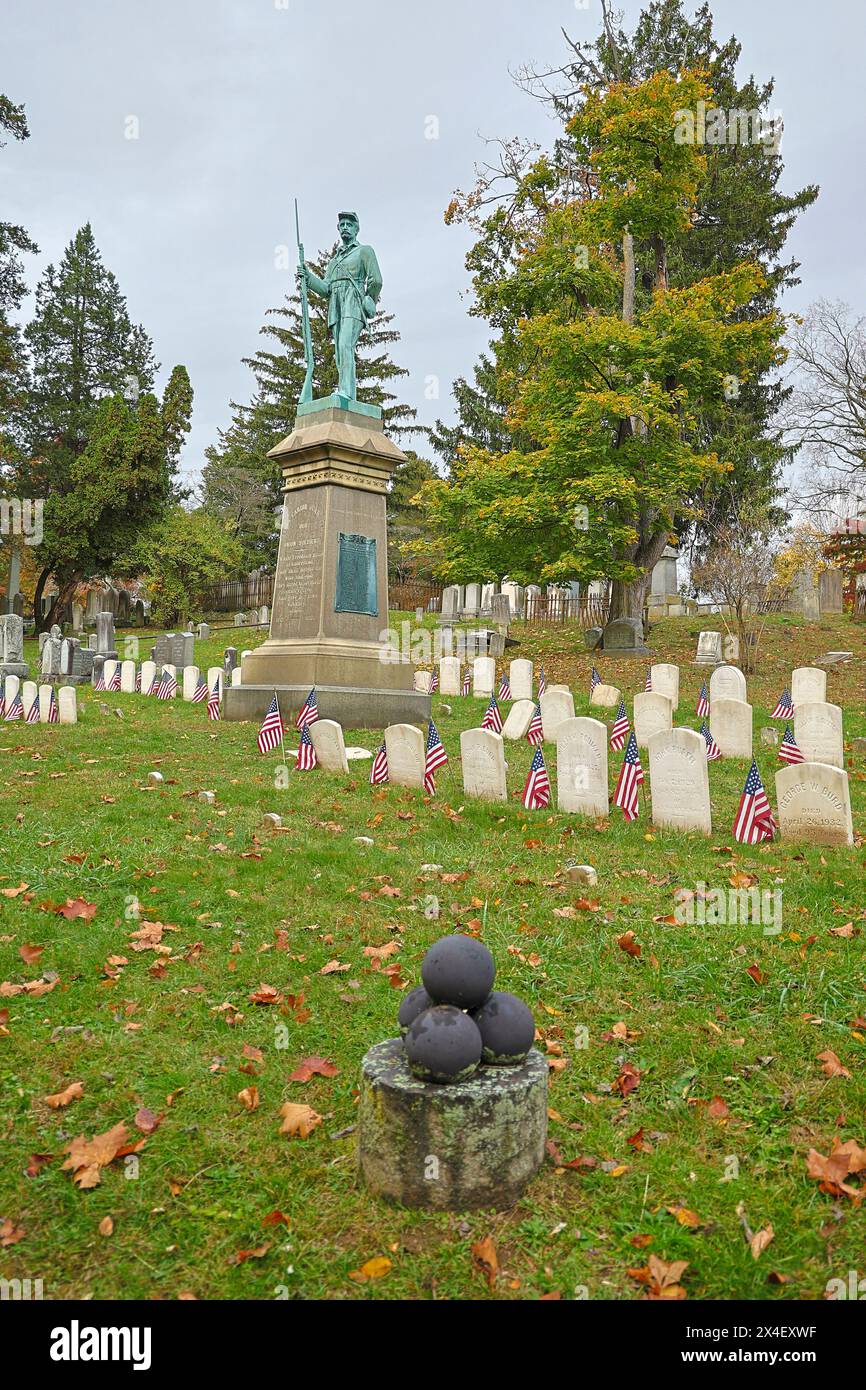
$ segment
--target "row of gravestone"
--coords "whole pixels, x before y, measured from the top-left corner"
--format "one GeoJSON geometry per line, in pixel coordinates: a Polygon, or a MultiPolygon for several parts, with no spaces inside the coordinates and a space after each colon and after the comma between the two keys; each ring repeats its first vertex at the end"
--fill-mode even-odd
{"type": "MultiPolygon", "coordinates": [[[[706,746],[703,736],[691,729],[675,728],[653,734],[648,743],[650,794],[653,824],[685,832],[713,833],[706,746]]],[[[854,844],[847,773],[820,761],[809,761],[782,769],[775,775],[780,831],[783,838],[825,845],[854,844]]],[[[571,717],[560,722],[555,731],[557,804],[561,811],[596,818],[609,814],[608,728],[602,721],[589,717],[571,717]]],[[[463,789],[467,796],[500,802],[508,800],[504,736],[480,727],[460,734],[463,789]]],[[[396,723],[383,732],[390,783],[420,790],[424,786],[426,741],[420,727],[396,723]]],[[[326,772],[346,773],[350,756],[371,756],[359,750],[345,748],[341,725],[333,720],[320,720],[309,726],[319,765],[326,772]]]]}
{"type": "MultiPolygon", "coordinates": [[[[15,706],[16,697],[20,695],[25,719],[35,700],[39,701],[39,723],[48,723],[51,699],[54,686],[50,684],[40,684],[26,679],[22,680],[18,675],[10,674],[3,679],[3,700],[6,713],[15,706]]],[[[73,686],[63,686],[56,693],[59,715],[59,723],[64,724],[77,724],[77,692],[73,686]]]]}
{"type": "Polygon", "coordinates": [[[247,612],[237,612],[234,616],[234,626],[240,627],[247,626],[267,626],[270,620],[269,609],[266,605],[260,607],[251,609],[247,612]]]}
{"type": "MultiPolygon", "coordinates": [[[[167,662],[160,664],[152,660],[146,660],[141,663],[140,678],[140,692],[138,688],[139,676],[137,663],[132,660],[101,659],[97,656],[97,665],[94,670],[94,685],[101,676],[107,690],[119,669],[121,693],[149,693],[158,674],[168,674],[176,680],[178,693],[185,701],[192,701],[201,673],[199,666],[189,665],[181,668],[167,662]]],[[[217,682],[220,696],[223,692],[225,677],[230,676],[232,685],[240,685],[240,667],[225,672],[223,667],[214,666],[207,669],[206,682],[210,693],[217,682]]]]}

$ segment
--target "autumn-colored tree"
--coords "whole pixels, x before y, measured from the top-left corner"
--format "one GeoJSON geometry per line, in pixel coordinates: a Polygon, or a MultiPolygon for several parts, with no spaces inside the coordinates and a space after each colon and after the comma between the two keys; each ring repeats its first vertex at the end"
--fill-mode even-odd
{"type": "MultiPolygon", "coordinates": [[[[729,380],[746,381],[781,359],[782,319],[774,312],[748,318],[742,311],[764,290],[763,272],[749,263],[676,289],[669,284],[668,245],[688,231],[706,162],[697,145],[675,140],[676,113],[712,96],[701,74],[661,72],[638,85],[615,84],[603,93],[589,92],[567,126],[577,160],[591,171],[584,195],[549,208],[511,273],[497,285],[496,298],[507,326],[499,355],[500,388],[515,436],[532,444],[500,453],[468,447],[454,467],[453,480],[426,484],[424,494],[435,528],[439,571],[444,578],[509,573],[518,579],[613,578],[612,617],[640,617],[651,570],[707,477],[723,477],[731,463],[702,441],[697,418],[707,403],[723,411],[729,380]],[[637,295],[634,244],[637,238],[653,247],[652,292],[637,295]]],[[[526,176],[527,199],[550,175],[543,159],[526,176]]]]}

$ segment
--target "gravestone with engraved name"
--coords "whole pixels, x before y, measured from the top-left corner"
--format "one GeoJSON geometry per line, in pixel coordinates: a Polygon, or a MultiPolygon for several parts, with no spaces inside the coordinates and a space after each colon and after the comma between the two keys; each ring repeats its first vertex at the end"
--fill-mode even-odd
{"type": "Polygon", "coordinates": [[[716,699],[732,699],[742,702],[746,701],[747,689],[745,676],[737,667],[730,665],[723,665],[716,668],[710,677],[709,692],[711,706],[716,699]]]}
{"type": "Polygon", "coordinates": [[[169,662],[179,670],[188,665],[192,665],[194,661],[194,648],[195,636],[190,630],[171,635],[169,662]]]}
{"type": "Polygon", "coordinates": [[[669,732],[672,727],[672,704],[667,696],[654,691],[635,694],[633,705],[634,713],[634,730],[638,747],[645,747],[653,735],[662,732],[669,732]]]}
{"type": "Polygon", "coordinates": [[[706,630],[699,633],[697,648],[694,664],[715,666],[723,663],[722,644],[722,633],[718,631],[706,630]]]}
{"type": "Polygon", "coordinates": [[[790,689],[793,703],[795,707],[800,703],[821,702],[826,702],[826,692],[827,676],[824,670],[814,667],[804,667],[793,670],[790,689]]]}
{"type": "Polygon", "coordinates": [[[506,781],[506,768],[502,735],[491,730],[478,728],[464,731],[460,738],[463,785],[465,795],[493,801],[507,801],[506,781]]]}
{"type": "Polygon", "coordinates": [[[708,835],[712,833],[706,742],[701,734],[686,728],[675,728],[651,736],[648,742],[650,785],[653,823],[685,832],[695,831],[708,835]]]}
{"type": "Polygon", "coordinates": [[[533,664],[531,660],[519,658],[511,661],[509,671],[509,683],[513,700],[531,700],[533,696],[533,664]]]}
{"type": "Polygon", "coordinates": [[[575,717],[573,696],[568,689],[559,689],[550,687],[539,699],[542,721],[542,729],[544,741],[551,742],[555,740],[557,732],[562,723],[575,717]]]}
{"type": "Polygon", "coordinates": [[[408,787],[421,788],[424,782],[425,756],[426,745],[423,733],[417,726],[406,724],[396,724],[386,728],[384,733],[389,779],[391,783],[408,787]]]}
{"type": "Polygon", "coordinates": [[[115,647],[114,619],[112,612],[99,612],[96,616],[96,625],[97,651],[105,657],[116,659],[118,654],[115,647]]]}
{"type": "Polygon", "coordinates": [[[604,723],[593,718],[575,716],[560,723],[556,733],[556,770],[557,802],[559,809],[587,816],[600,817],[608,813],[608,733],[604,723]]]}
{"type": "Polygon", "coordinates": [[[657,663],[652,665],[650,669],[652,690],[670,697],[673,710],[677,710],[679,702],[679,668],[675,664],[667,663],[657,663]]]}
{"type": "Polygon", "coordinates": [[[535,708],[535,702],[530,699],[515,699],[510,708],[504,722],[502,732],[503,738],[510,740],[521,740],[526,736],[535,708]]]}
{"type": "Polygon", "coordinates": [[[461,691],[461,662],[459,657],[453,656],[443,656],[439,664],[440,694],[454,696],[459,695],[461,691]]]}
{"type": "Polygon", "coordinates": [[[776,773],[776,792],[777,814],[781,839],[820,846],[853,845],[854,840],[848,777],[844,770],[828,764],[807,761],[788,766],[776,773]]]}
{"type": "Polygon", "coordinates": [[[842,707],[822,701],[816,701],[795,703],[794,730],[795,740],[806,760],[835,766],[844,768],[842,707]]]}
{"type": "Polygon", "coordinates": [[[14,675],[21,678],[28,674],[28,666],[23,657],[24,626],[22,617],[14,613],[0,614],[0,675],[14,675]]]}
{"type": "Polygon", "coordinates": [[[723,756],[748,759],[752,758],[753,729],[752,706],[743,700],[723,697],[717,697],[711,701],[710,714],[710,731],[723,756]]]}
{"type": "Polygon", "coordinates": [[[310,726],[310,733],[316,754],[318,764],[324,772],[339,773],[348,773],[348,764],[342,727],[338,722],[320,718],[310,726]]]}

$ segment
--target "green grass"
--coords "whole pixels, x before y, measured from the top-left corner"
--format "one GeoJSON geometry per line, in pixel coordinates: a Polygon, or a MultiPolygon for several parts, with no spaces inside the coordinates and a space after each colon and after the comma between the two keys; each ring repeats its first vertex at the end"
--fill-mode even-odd
{"type": "MultiPolygon", "coordinates": [[[[19,897],[0,896],[0,979],[18,983],[57,972],[52,993],[0,999],[9,1014],[0,1043],[0,1216],[25,1229],[23,1239],[0,1251],[0,1274],[43,1279],[45,1298],[536,1298],[547,1293],[629,1300],[642,1292],[627,1272],[651,1255],[689,1262],[683,1281],[690,1298],[813,1298],[863,1260],[863,1216],[852,1203],[825,1196],[805,1171],[810,1146],[826,1153],[835,1134],[865,1142],[864,1030],[851,1025],[864,1012],[864,850],[776,844],[754,849],[734,844],[730,831],[746,768],[727,759],[709,769],[715,829],[711,840],[652,829],[645,805],[636,825],[524,811],[518,802],[531,750],[508,745],[510,804],[496,807],[463,799],[459,775],[459,730],[480,722],[481,701],[434,698],[434,713],[451,759],[433,799],[394,787],[371,791],[367,763],[352,777],[291,773],[287,790],[274,790],[275,758],[259,757],[253,725],[209,724],[203,707],[83,691],[77,728],[0,725],[0,889],[29,885],[19,897]],[[595,1167],[562,1171],[551,1157],[513,1211],[438,1216],[384,1207],[357,1182],[353,1125],[359,1062],[368,1045],[394,1033],[400,993],[362,951],[395,940],[403,980],[416,984],[424,949],[444,931],[478,931],[497,957],[499,986],[522,995],[566,1067],[552,1074],[550,1136],[564,1161],[589,1155],[595,1167]],[[783,934],[768,938],[760,925],[668,925],[676,887],[725,887],[737,869],[757,874],[759,888],[783,889],[783,934]],[[164,1118],[138,1155],[137,1177],[118,1159],[92,1191],[79,1191],[61,1167],[64,1144],[127,1123],[143,1105],[164,1118]],[[130,950],[137,899],[142,917],[175,926],[165,974],[153,973],[155,954],[130,950]],[[280,1136],[278,1108],[287,1100],[310,1104],[325,1119],[307,1140],[280,1136]],[[554,915],[582,897],[559,873],[569,858],[597,866],[600,883],[572,918],[554,915]],[[471,1244],[489,1234],[496,1245],[501,1273],[492,1290],[472,1263],[471,1244]],[[340,1075],[292,1084],[288,1074],[310,1053],[333,1058],[340,1075]],[[248,998],[262,981],[303,1000],[303,1006],[259,1007],[248,998]],[[757,1261],[745,1243],[738,1205],[754,1231],[772,1223],[776,1238],[757,1261]],[[97,905],[93,918],[66,920],[51,908],[77,896],[97,905]],[[385,1278],[360,1284],[349,1273],[382,1254],[392,1261],[385,1278]],[[626,1061],[641,1069],[640,1087],[624,1100],[612,1086],[626,1061]],[[42,1098],[80,1080],[84,1097],[53,1111],[42,1098]],[[853,1076],[827,1078],[815,1055],[830,1047],[853,1076]],[[718,1095],[730,1109],[726,1123],[710,1119],[705,1102],[718,1095]],[[253,1075],[241,1070],[245,1043],[264,1054],[253,1075]],[[685,1228],[667,1208],[682,1206],[697,1214],[698,1229],[685,1228]],[[254,1083],[260,1108],[248,1113],[236,1097],[254,1083]],[[629,929],[642,947],[636,960],[616,944],[629,929]],[[281,813],[283,833],[262,833],[262,814],[281,813]],[[31,1154],[54,1155],[32,1178],[25,1174],[31,1154]],[[628,1025],[628,1041],[602,1040],[618,1021],[628,1025]],[[18,953],[23,944],[45,947],[29,967],[18,953]],[[429,893],[439,897],[440,920],[423,915],[429,893]],[[127,958],[116,979],[105,975],[109,956],[127,958]],[[230,1028],[222,1004],[235,1004],[244,1021],[230,1028]],[[833,937],[828,930],[851,920],[858,935],[833,937]],[[265,1253],[235,1263],[234,1256],[271,1242],[265,1253]],[[145,786],[153,767],[166,777],[160,789],[145,786]],[[199,789],[217,791],[215,806],[197,801],[199,789]],[[278,1209],[291,1226],[262,1225],[278,1209]],[[649,1153],[627,1142],[641,1128],[649,1153]],[[732,1155],[740,1177],[723,1182],[732,1155]],[[332,959],[351,968],[322,976],[332,959]]],[[[828,698],[845,706],[845,739],[866,733],[863,704],[865,629],[841,617],[815,626],[774,619],[759,676],[750,679],[757,757],[773,804],[777,756],[758,736],[791,669],[834,647],[856,650],[858,662],[829,675],[828,698]]],[[[585,714],[591,657],[579,650],[574,629],[516,631],[520,654],[544,661],[548,681],[568,680],[585,714]]],[[[690,666],[699,620],[674,619],[654,632],[655,657],[681,663],[680,723],[697,727],[693,706],[703,672],[690,666]]],[[[644,666],[597,659],[602,675],[632,695],[643,686],[644,666]]],[[[856,832],[866,830],[863,762],[849,767],[856,832]]],[[[198,646],[204,668],[243,633],[225,632],[198,646]]],[[[373,749],[375,734],[347,731],[347,739],[373,749]]]]}

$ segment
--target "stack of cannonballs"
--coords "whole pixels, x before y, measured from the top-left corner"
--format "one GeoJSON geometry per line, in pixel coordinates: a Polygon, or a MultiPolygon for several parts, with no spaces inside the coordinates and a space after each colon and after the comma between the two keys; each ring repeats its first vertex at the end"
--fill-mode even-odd
{"type": "Polygon", "coordinates": [[[465,1082],[482,1064],[499,1066],[520,1065],[530,1052],[535,1034],[534,1019],[528,1007],[510,992],[491,992],[497,970],[490,950],[476,939],[460,934],[443,937],[428,950],[421,967],[422,984],[405,996],[397,1015],[409,1067],[414,1076],[429,1083],[465,1082]]]}

